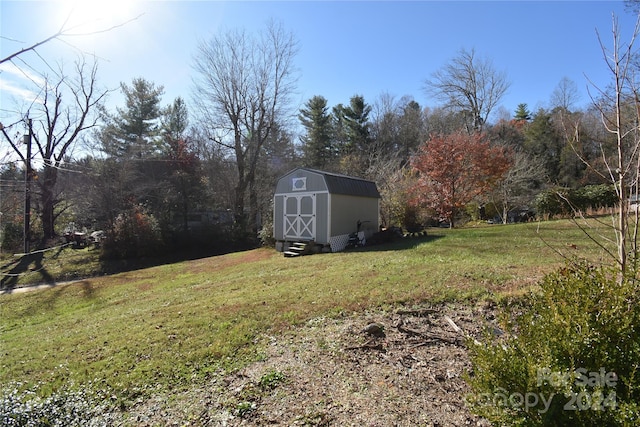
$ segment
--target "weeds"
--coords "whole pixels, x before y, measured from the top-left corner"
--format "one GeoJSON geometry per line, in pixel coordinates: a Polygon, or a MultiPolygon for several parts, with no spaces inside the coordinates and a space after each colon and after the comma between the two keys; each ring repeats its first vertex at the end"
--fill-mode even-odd
{"type": "Polygon", "coordinates": [[[275,388],[282,383],[286,381],[286,378],[285,374],[276,370],[271,370],[263,375],[259,380],[258,385],[264,390],[271,390],[275,388]]]}
{"type": "Polygon", "coordinates": [[[256,410],[257,406],[255,403],[246,401],[242,401],[244,402],[239,402],[236,406],[235,410],[233,411],[234,415],[239,417],[242,418],[247,418],[250,414],[256,410]]]}

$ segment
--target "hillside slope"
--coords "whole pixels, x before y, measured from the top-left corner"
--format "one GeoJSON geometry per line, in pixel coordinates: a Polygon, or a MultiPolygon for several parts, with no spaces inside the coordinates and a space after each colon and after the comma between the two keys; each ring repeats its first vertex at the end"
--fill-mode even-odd
{"type": "MultiPolygon", "coordinates": [[[[32,293],[0,296],[0,337],[3,355],[0,365],[0,381],[5,385],[16,381],[40,385],[42,394],[93,384],[110,395],[115,404],[133,412],[167,394],[178,403],[183,390],[207,390],[205,409],[220,406],[222,413],[250,414],[265,422],[271,415],[257,412],[273,405],[252,403],[249,395],[256,375],[263,375],[269,365],[258,365],[278,356],[270,351],[294,354],[293,359],[276,369],[285,379],[271,390],[277,396],[287,396],[286,387],[308,378],[325,377],[336,382],[318,383],[319,389],[337,390],[331,401],[341,408],[327,415],[338,420],[351,404],[354,412],[363,411],[364,402],[380,400],[400,403],[410,395],[392,396],[400,385],[413,394],[419,389],[445,387],[440,379],[447,371],[429,364],[449,353],[457,363],[450,390],[465,391],[461,377],[465,361],[461,348],[439,316],[407,320],[416,324],[407,329],[427,333],[432,326],[446,339],[424,344],[398,328],[397,310],[408,307],[434,306],[446,311],[441,304],[457,302],[459,308],[447,315],[473,332],[486,320],[482,310],[474,315],[476,301],[517,293],[532,286],[543,274],[564,263],[558,252],[598,259],[601,252],[567,221],[454,230],[431,230],[429,236],[335,254],[323,254],[290,259],[268,248],[166,265],[84,280],[74,284],[32,293]],[[372,348],[357,348],[365,337],[358,333],[370,315],[385,325],[387,337],[372,348]],[[393,377],[399,364],[424,375],[414,388],[393,377]],[[361,389],[362,399],[342,397],[361,389]],[[295,360],[297,352],[310,359],[302,363],[295,360]],[[369,377],[366,368],[381,368],[369,377]],[[302,351],[311,339],[307,357],[302,351]],[[335,363],[335,371],[325,369],[335,363]],[[254,368],[255,374],[242,373],[254,368]],[[316,364],[311,356],[321,357],[316,364]]],[[[307,408],[321,403],[304,400],[302,391],[294,391],[289,406],[299,421],[308,415],[292,402],[307,408]]],[[[261,393],[259,400],[268,402],[269,393],[261,393]]]]}

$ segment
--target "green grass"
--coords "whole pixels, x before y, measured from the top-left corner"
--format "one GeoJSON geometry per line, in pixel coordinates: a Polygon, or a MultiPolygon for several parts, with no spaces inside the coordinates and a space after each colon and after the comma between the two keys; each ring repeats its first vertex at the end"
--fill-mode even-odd
{"type": "Polygon", "coordinates": [[[74,249],[68,248],[55,248],[45,251],[39,251],[26,256],[21,256],[4,253],[0,257],[0,273],[2,277],[0,284],[0,290],[4,289],[24,286],[28,284],[38,282],[45,283],[54,281],[56,282],[98,275],[106,272],[109,267],[98,259],[99,251],[94,249],[74,249]]]}
{"type": "Polygon", "coordinates": [[[259,336],[263,332],[276,333],[315,316],[348,314],[370,308],[484,298],[498,298],[527,290],[541,277],[565,262],[556,251],[600,261],[602,252],[567,220],[546,223],[455,229],[432,229],[426,238],[404,239],[395,243],[339,253],[287,258],[271,249],[261,249],[165,265],[83,280],[77,283],[34,292],[0,296],[0,383],[15,381],[46,384],[43,394],[74,384],[83,386],[89,382],[113,393],[122,403],[153,390],[186,386],[222,369],[233,369],[260,357],[259,336]]]}

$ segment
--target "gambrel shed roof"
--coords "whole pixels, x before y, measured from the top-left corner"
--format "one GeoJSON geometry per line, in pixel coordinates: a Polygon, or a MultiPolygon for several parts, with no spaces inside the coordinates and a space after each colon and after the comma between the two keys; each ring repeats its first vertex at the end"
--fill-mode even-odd
{"type": "Polygon", "coordinates": [[[340,175],[327,172],[314,171],[324,175],[324,178],[330,193],[337,194],[344,194],[350,196],[354,196],[373,197],[380,198],[380,194],[375,182],[344,175],[340,175]]]}
{"type": "Polygon", "coordinates": [[[375,182],[349,176],[329,172],[307,168],[300,168],[296,170],[304,170],[318,174],[323,176],[329,193],[334,194],[341,194],[345,195],[366,197],[379,198],[381,197],[376,185],[375,182]]]}

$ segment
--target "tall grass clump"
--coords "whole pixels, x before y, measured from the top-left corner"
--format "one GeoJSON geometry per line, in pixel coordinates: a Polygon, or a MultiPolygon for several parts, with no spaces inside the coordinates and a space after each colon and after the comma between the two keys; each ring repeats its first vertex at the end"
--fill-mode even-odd
{"type": "Polygon", "coordinates": [[[525,298],[507,304],[503,320],[504,334],[488,334],[482,342],[469,343],[473,369],[469,382],[472,389],[468,402],[473,410],[498,425],[523,426],[637,426],[640,422],[640,294],[638,282],[632,278],[619,281],[614,271],[577,262],[546,276],[541,282],[539,291],[532,293],[525,298]]]}

